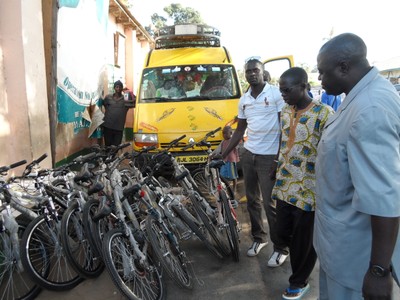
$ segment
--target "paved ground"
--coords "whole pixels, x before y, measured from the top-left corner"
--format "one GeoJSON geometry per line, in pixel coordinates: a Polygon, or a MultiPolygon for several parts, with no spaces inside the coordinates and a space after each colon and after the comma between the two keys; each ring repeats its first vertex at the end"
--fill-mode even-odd
{"type": "MultiPolygon", "coordinates": [[[[245,203],[241,203],[237,211],[242,227],[241,237],[240,262],[236,263],[229,258],[221,260],[213,256],[199,241],[193,240],[184,243],[187,255],[191,258],[195,279],[194,289],[189,291],[177,287],[171,280],[167,279],[167,300],[184,300],[188,299],[199,300],[272,300],[281,299],[281,293],[287,286],[291,272],[289,259],[279,268],[272,269],[267,267],[267,260],[272,251],[272,245],[270,244],[262,250],[258,256],[251,258],[246,256],[247,249],[251,243],[249,236],[249,221],[245,203]]],[[[107,272],[106,270],[99,278],[85,281],[71,291],[63,292],[57,292],[43,291],[36,299],[43,300],[67,300],[78,299],[82,300],[91,299],[101,300],[106,299],[113,300],[125,299],[114,286],[107,272]]],[[[311,288],[310,292],[304,296],[302,300],[314,300],[318,298],[318,263],[310,279],[311,288]]],[[[239,193],[243,196],[242,182],[239,182],[239,193]]],[[[395,299],[400,299],[397,288],[395,299]]]]}

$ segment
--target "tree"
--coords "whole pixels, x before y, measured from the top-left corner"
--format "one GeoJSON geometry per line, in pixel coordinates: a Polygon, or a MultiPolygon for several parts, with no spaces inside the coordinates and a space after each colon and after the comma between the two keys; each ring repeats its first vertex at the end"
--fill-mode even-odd
{"type": "Polygon", "coordinates": [[[200,15],[200,13],[192,8],[188,7],[184,7],[180,4],[171,4],[171,5],[164,8],[164,10],[168,15],[174,22],[174,24],[183,24],[188,23],[203,24],[203,21],[200,15]]]}
{"type": "Polygon", "coordinates": [[[156,13],[152,15],[151,18],[152,23],[156,29],[162,28],[162,27],[166,26],[167,21],[168,21],[165,17],[161,16],[156,13]]]}
{"type": "Polygon", "coordinates": [[[310,73],[311,70],[308,64],[306,63],[300,63],[299,66],[304,69],[307,73],[310,73]]]}
{"type": "Polygon", "coordinates": [[[172,4],[168,6],[163,9],[166,14],[167,12],[167,18],[157,13],[155,13],[151,16],[151,20],[154,27],[154,31],[151,27],[146,27],[146,30],[152,34],[159,29],[166,26],[168,21],[172,21],[174,25],[179,24],[184,24],[188,23],[197,24],[205,24],[201,17],[200,13],[194,9],[190,7],[184,7],[180,4],[176,4],[172,3],[172,4]]]}

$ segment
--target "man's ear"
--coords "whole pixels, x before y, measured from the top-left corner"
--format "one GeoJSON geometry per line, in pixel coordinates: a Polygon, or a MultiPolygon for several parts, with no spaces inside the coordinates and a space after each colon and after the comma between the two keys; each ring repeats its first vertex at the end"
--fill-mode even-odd
{"type": "Polygon", "coordinates": [[[344,74],[348,74],[350,69],[350,65],[349,65],[348,61],[342,61],[338,64],[340,72],[344,74]]]}

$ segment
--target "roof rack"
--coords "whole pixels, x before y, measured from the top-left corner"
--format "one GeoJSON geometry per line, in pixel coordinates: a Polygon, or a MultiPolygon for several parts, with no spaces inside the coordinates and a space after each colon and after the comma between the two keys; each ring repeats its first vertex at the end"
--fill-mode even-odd
{"type": "Polygon", "coordinates": [[[155,44],[155,49],[168,49],[172,48],[193,47],[220,47],[220,31],[214,27],[206,25],[194,24],[182,24],[178,25],[175,25],[162,28],[156,33],[155,44]]]}

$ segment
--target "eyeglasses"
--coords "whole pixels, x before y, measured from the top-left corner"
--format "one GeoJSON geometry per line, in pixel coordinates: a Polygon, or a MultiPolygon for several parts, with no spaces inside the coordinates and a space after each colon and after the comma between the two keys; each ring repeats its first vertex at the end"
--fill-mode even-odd
{"type": "Polygon", "coordinates": [[[297,84],[293,85],[293,86],[281,89],[280,87],[279,91],[282,93],[287,94],[291,93],[294,88],[295,87],[301,84],[297,84]]]}
{"type": "Polygon", "coordinates": [[[261,57],[259,56],[252,56],[250,57],[245,60],[246,65],[249,61],[255,61],[262,62],[261,59],[261,57]]]}

